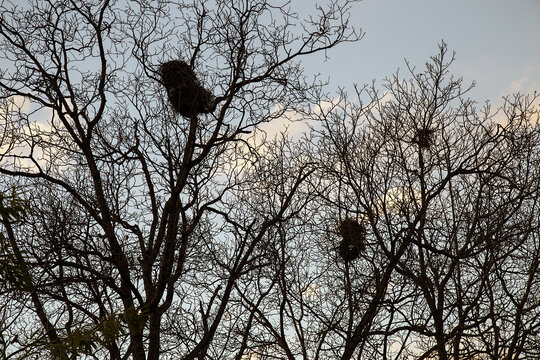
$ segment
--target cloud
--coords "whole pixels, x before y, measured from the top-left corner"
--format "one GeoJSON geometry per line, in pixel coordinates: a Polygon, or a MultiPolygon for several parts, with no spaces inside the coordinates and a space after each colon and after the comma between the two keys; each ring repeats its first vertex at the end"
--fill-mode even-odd
{"type": "Polygon", "coordinates": [[[21,96],[11,96],[0,102],[0,156],[11,149],[12,145],[11,142],[14,134],[20,131],[17,124],[13,123],[13,117],[18,113],[27,113],[30,109],[30,101],[21,96]]]}
{"type": "Polygon", "coordinates": [[[504,95],[509,94],[521,93],[524,94],[531,94],[536,91],[540,91],[540,85],[534,80],[539,78],[536,74],[539,70],[532,66],[525,68],[521,71],[522,76],[517,79],[510,82],[507,87],[504,95]]]}
{"type": "Polygon", "coordinates": [[[307,286],[301,291],[302,296],[308,300],[313,300],[317,299],[320,295],[319,287],[313,284],[311,284],[307,286]]]}
{"type": "Polygon", "coordinates": [[[309,133],[310,129],[309,120],[303,118],[300,113],[292,110],[284,110],[278,106],[273,109],[272,113],[277,114],[283,113],[271,121],[257,124],[249,134],[244,134],[239,137],[243,142],[238,142],[235,148],[229,153],[225,155],[226,159],[222,169],[227,173],[233,172],[239,174],[246,170],[258,159],[265,156],[269,149],[275,141],[285,140],[290,142],[299,141],[305,135],[309,133]]]}
{"type": "Polygon", "coordinates": [[[339,106],[340,103],[342,99],[340,98],[329,98],[321,101],[313,107],[313,112],[316,114],[327,114],[327,113],[332,111],[335,107],[339,106]]]}
{"type": "Polygon", "coordinates": [[[13,167],[30,171],[37,171],[37,165],[43,168],[49,166],[58,152],[57,148],[47,145],[55,143],[59,135],[51,125],[53,115],[51,109],[42,109],[38,111],[32,110],[31,102],[23,97],[17,96],[13,96],[0,105],[0,165],[7,167],[13,167]]]}
{"type": "Polygon", "coordinates": [[[381,96],[379,101],[380,105],[384,106],[385,105],[391,102],[395,101],[395,97],[392,93],[388,91],[384,91],[381,96]]]}
{"type": "MultiPolygon", "coordinates": [[[[421,206],[422,201],[421,192],[417,187],[397,186],[391,188],[385,193],[383,197],[378,199],[371,209],[374,212],[380,214],[384,214],[392,216],[400,215],[405,208],[409,208],[412,206],[421,206]]],[[[359,214],[357,220],[360,223],[369,221],[367,214],[359,214]]]]}
{"type": "Polygon", "coordinates": [[[301,136],[309,131],[309,126],[306,120],[303,119],[299,113],[292,111],[286,111],[281,117],[269,122],[260,124],[254,131],[255,136],[253,140],[256,145],[263,141],[275,139],[277,137],[284,136],[292,140],[300,138],[301,136]]]}
{"type": "Polygon", "coordinates": [[[17,95],[13,95],[15,96],[10,96],[3,100],[0,106],[0,116],[4,117],[6,115],[14,111],[27,112],[29,111],[31,103],[27,98],[17,95]]]}
{"type": "Polygon", "coordinates": [[[538,83],[538,74],[539,69],[531,66],[523,69],[520,76],[516,79],[508,83],[504,91],[500,94],[499,98],[493,101],[491,111],[494,122],[503,125],[507,124],[509,114],[506,114],[502,109],[503,106],[508,106],[516,102],[518,93],[521,97],[521,101],[527,102],[529,106],[529,110],[535,110],[537,113],[532,115],[532,121],[538,121],[538,112],[540,111],[540,92],[540,83],[538,83]]]}

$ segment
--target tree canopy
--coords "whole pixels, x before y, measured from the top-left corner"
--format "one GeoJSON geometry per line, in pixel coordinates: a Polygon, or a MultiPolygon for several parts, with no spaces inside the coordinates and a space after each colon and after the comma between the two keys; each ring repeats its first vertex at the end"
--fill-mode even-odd
{"type": "Polygon", "coordinates": [[[537,359],[540,355],[540,202],[540,133],[535,95],[511,94],[498,110],[467,98],[468,86],[449,72],[454,58],[443,42],[421,71],[409,65],[406,79],[395,73],[379,86],[356,87],[354,93],[327,94],[323,83],[303,72],[301,58],[362,38],[362,32],[349,26],[348,12],[353,1],[332,0],[316,8],[313,15],[302,20],[289,3],[205,1],[32,1],[20,5],[6,0],[0,7],[0,100],[0,249],[0,352],[5,359],[272,359],[537,359]],[[285,131],[272,136],[263,130],[282,125],[287,118],[302,123],[304,131],[295,137],[285,131]]]}

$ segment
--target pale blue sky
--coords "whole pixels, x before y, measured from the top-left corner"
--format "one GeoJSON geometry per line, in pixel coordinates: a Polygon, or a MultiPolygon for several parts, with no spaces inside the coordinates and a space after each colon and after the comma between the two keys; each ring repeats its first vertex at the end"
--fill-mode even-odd
{"type": "MultiPolygon", "coordinates": [[[[365,37],[357,43],[343,45],[329,53],[331,60],[324,62],[322,55],[305,61],[306,73],[320,72],[323,77],[330,77],[332,88],[339,86],[350,87],[353,82],[363,84],[375,79],[379,85],[383,78],[392,74],[398,69],[404,75],[405,66],[404,57],[413,65],[421,68],[430,55],[436,54],[438,44],[444,39],[450,50],[456,51],[456,59],[451,72],[457,76],[462,76],[467,83],[476,80],[477,86],[469,95],[479,102],[490,100],[495,104],[500,103],[501,96],[518,90],[531,92],[540,88],[540,0],[364,0],[354,5],[350,22],[365,31],[365,37]]],[[[306,1],[304,8],[309,6],[306,1]]]]}

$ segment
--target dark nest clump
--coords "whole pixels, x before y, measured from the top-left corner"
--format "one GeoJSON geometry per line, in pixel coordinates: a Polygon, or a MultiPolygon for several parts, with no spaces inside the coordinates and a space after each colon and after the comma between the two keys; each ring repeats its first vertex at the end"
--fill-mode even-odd
{"type": "Polygon", "coordinates": [[[433,144],[434,140],[435,130],[433,129],[426,128],[422,129],[419,129],[416,133],[413,139],[413,142],[417,144],[420,148],[427,148],[433,144]]]}
{"type": "Polygon", "coordinates": [[[162,82],[166,89],[169,101],[176,112],[185,117],[192,117],[202,113],[210,113],[214,111],[216,106],[213,95],[201,86],[192,68],[186,62],[177,60],[173,60],[164,63],[160,65],[159,70],[162,82]]]}
{"type": "Polygon", "coordinates": [[[352,219],[346,219],[341,221],[338,231],[342,238],[342,240],[338,247],[339,254],[344,261],[347,262],[357,259],[362,251],[364,250],[365,244],[366,230],[363,225],[352,219]]]}

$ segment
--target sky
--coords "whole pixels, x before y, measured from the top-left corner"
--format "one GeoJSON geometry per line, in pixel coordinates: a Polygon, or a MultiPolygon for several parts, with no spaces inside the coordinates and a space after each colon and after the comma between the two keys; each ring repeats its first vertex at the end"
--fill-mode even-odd
{"type": "MultiPolygon", "coordinates": [[[[331,90],[339,87],[352,88],[353,83],[362,84],[370,83],[374,78],[379,86],[385,77],[393,74],[399,67],[401,75],[406,73],[405,59],[421,70],[430,56],[436,54],[438,45],[443,39],[449,50],[456,52],[456,59],[451,69],[452,74],[463,78],[466,84],[476,80],[476,86],[468,95],[481,104],[487,100],[496,105],[502,104],[502,96],[519,91],[529,93],[540,90],[540,0],[364,0],[353,5],[350,23],[365,32],[364,38],[358,42],[345,44],[329,52],[330,59],[325,61],[322,55],[304,60],[306,74],[320,73],[323,78],[329,78],[331,90]]],[[[307,3],[305,9],[310,9],[307,3]]]]}

